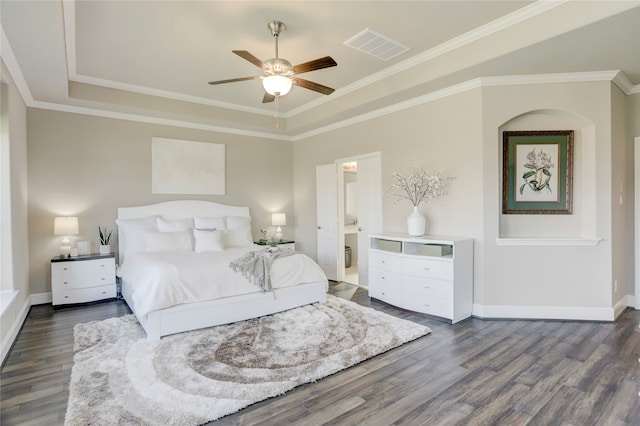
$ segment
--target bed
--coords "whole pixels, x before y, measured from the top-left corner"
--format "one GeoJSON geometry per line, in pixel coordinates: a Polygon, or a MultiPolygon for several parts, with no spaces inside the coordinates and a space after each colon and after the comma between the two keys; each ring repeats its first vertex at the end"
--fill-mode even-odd
{"type": "Polygon", "coordinates": [[[134,207],[120,207],[117,211],[119,276],[121,283],[121,294],[145,330],[149,340],[159,340],[162,336],[259,317],[313,303],[325,301],[328,285],[326,275],[314,261],[302,253],[279,253],[272,263],[269,276],[273,290],[264,291],[245,275],[230,269],[229,263],[252,251],[264,250],[263,246],[254,245],[251,235],[249,208],[198,200],[181,200],[134,207]]]}

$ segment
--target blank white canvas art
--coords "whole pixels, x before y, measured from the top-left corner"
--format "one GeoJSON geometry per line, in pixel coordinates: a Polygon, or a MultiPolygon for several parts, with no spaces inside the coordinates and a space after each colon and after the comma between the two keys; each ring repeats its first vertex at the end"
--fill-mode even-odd
{"type": "Polygon", "coordinates": [[[153,137],[152,142],[152,194],[184,194],[225,195],[225,145],[212,143],[190,141],[153,137]]]}

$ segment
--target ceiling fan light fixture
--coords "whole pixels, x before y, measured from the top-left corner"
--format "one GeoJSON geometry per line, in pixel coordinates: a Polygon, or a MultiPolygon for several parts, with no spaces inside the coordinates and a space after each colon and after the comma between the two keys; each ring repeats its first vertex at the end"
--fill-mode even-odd
{"type": "Polygon", "coordinates": [[[276,96],[283,96],[289,93],[292,86],[292,80],[288,77],[280,75],[272,75],[264,77],[262,81],[265,91],[271,95],[276,96]]]}

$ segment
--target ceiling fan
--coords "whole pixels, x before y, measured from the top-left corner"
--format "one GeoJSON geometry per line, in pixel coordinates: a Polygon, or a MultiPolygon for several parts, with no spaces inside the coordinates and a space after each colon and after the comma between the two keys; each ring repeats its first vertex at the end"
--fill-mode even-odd
{"type": "Polygon", "coordinates": [[[235,82],[261,79],[265,92],[262,103],[273,102],[277,97],[286,95],[290,90],[293,84],[311,90],[327,95],[333,93],[335,89],[307,80],[297,77],[298,73],[299,74],[330,67],[338,65],[334,59],[328,56],[293,66],[289,61],[278,57],[278,38],[281,32],[286,29],[285,24],[279,21],[271,21],[267,25],[271,33],[275,39],[275,58],[268,59],[264,62],[259,59],[247,51],[241,50],[233,50],[232,52],[255,65],[263,70],[264,74],[259,76],[245,77],[223,80],[209,82],[208,84],[213,85],[235,82]]]}

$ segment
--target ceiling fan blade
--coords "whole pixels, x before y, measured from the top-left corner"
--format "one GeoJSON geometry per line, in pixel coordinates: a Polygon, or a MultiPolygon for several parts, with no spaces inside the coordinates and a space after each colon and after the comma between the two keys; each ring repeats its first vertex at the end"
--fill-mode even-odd
{"type": "Polygon", "coordinates": [[[265,93],[262,102],[263,103],[269,103],[274,101],[275,100],[275,96],[270,94],[266,92],[265,93]]]}
{"type": "Polygon", "coordinates": [[[334,59],[329,56],[324,57],[304,63],[292,67],[294,74],[299,74],[329,67],[336,66],[337,64],[334,59]]]}
{"type": "Polygon", "coordinates": [[[317,83],[302,79],[298,78],[292,78],[293,84],[311,90],[321,93],[325,95],[329,95],[335,91],[335,89],[317,83]]]}
{"type": "Polygon", "coordinates": [[[263,68],[263,62],[259,59],[247,51],[241,50],[233,50],[232,52],[260,68],[263,68]]]}
{"type": "Polygon", "coordinates": [[[254,80],[262,78],[262,76],[254,76],[252,77],[245,77],[230,79],[215,81],[208,82],[208,84],[213,85],[243,81],[254,80]]]}

